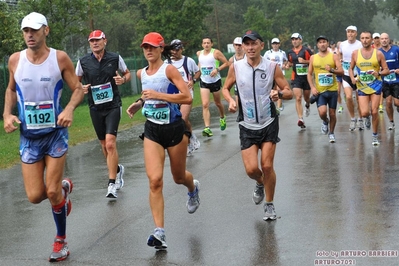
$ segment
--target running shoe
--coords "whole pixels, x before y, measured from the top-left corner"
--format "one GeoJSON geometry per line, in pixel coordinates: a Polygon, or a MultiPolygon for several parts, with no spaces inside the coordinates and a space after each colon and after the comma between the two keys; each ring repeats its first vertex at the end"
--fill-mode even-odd
{"type": "Polygon", "coordinates": [[[73,184],[71,179],[67,178],[66,178],[62,180],[62,188],[63,188],[65,193],[64,196],[65,200],[67,204],[67,216],[69,215],[72,209],[72,204],[70,199],[69,198],[69,194],[72,193],[73,188],[73,184]]]}
{"type": "Polygon", "coordinates": [[[357,124],[357,128],[358,126],[359,130],[364,130],[364,123],[362,119],[358,119],[357,124]]]}
{"type": "Polygon", "coordinates": [[[190,138],[190,143],[188,144],[187,151],[187,155],[188,157],[192,156],[193,153],[195,149],[194,150],[194,145],[191,141],[191,140],[190,138]]]}
{"type": "Polygon", "coordinates": [[[112,183],[109,183],[107,192],[106,197],[109,198],[117,198],[117,195],[116,184],[112,183]]]}
{"type": "Polygon", "coordinates": [[[205,127],[203,131],[202,130],[202,135],[208,137],[212,137],[213,135],[213,134],[209,127],[205,127]]]}
{"type": "Polygon", "coordinates": [[[54,241],[52,254],[51,252],[49,259],[49,262],[56,262],[65,260],[69,255],[70,253],[67,244],[67,242],[63,239],[56,238],[54,241]]]}
{"type": "Polygon", "coordinates": [[[326,124],[323,120],[322,122],[321,127],[321,133],[325,135],[328,133],[328,121],[326,124]]]}
{"type": "Polygon", "coordinates": [[[301,129],[305,129],[306,128],[305,123],[303,119],[299,119],[297,123],[298,125],[301,129]]]}
{"type": "Polygon", "coordinates": [[[263,201],[265,196],[264,189],[264,185],[262,184],[260,185],[256,183],[256,185],[253,192],[253,198],[252,196],[253,202],[257,205],[258,205],[263,201]]]}
{"type": "Polygon", "coordinates": [[[373,133],[372,138],[372,145],[374,146],[378,146],[380,143],[378,139],[378,135],[374,135],[373,133]]]}
{"type": "Polygon", "coordinates": [[[367,116],[365,119],[365,126],[369,131],[371,127],[371,123],[370,116],[367,116]]]}
{"type": "Polygon", "coordinates": [[[264,210],[265,214],[263,219],[264,221],[271,220],[275,220],[277,218],[274,205],[273,203],[265,203],[264,206],[264,210]]]}
{"type": "Polygon", "coordinates": [[[379,106],[379,113],[383,113],[384,111],[383,110],[383,106],[381,103],[379,106]]]}
{"type": "Polygon", "coordinates": [[[119,169],[119,173],[117,173],[116,180],[115,179],[115,184],[116,190],[120,190],[124,185],[124,181],[123,177],[124,173],[124,166],[120,164],[118,164],[119,169]]]}
{"type": "Polygon", "coordinates": [[[220,118],[220,128],[223,132],[226,128],[226,117],[222,117],[224,118],[220,118]]]}
{"type": "Polygon", "coordinates": [[[281,104],[281,107],[277,108],[280,110],[278,111],[283,111],[284,110],[284,106],[285,105],[281,104]]]}
{"type": "Polygon", "coordinates": [[[395,129],[395,125],[393,121],[390,121],[389,124],[388,130],[392,130],[395,129]]]}
{"type": "Polygon", "coordinates": [[[305,105],[305,117],[308,117],[310,114],[310,105],[306,106],[308,105],[305,105]]]}
{"type": "Polygon", "coordinates": [[[331,143],[335,143],[336,139],[335,141],[335,135],[333,134],[329,134],[329,142],[331,143]]]}
{"type": "Polygon", "coordinates": [[[343,111],[343,107],[341,105],[338,109],[338,113],[342,113],[343,111]]]}
{"type": "Polygon", "coordinates": [[[165,230],[161,228],[157,228],[153,231],[155,232],[149,236],[147,241],[147,245],[154,248],[159,250],[163,250],[167,248],[166,239],[164,231],[165,230]]]}
{"type": "Polygon", "coordinates": [[[193,132],[192,135],[190,139],[190,142],[192,142],[195,150],[199,149],[201,144],[199,140],[195,135],[193,132]]]}
{"type": "Polygon", "coordinates": [[[350,123],[349,131],[354,131],[356,128],[356,124],[357,120],[356,119],[352,119],[350,123]]]}
{"type": "Polygon", "coordinates": [[[195,189],[194,192],[188,192],[188,199],[186,205],[187,209],[190,214],[194,213],[198,208],[200,205],[200,199],[199,194],[200,188],[200,184],[198,180],[194,180],[195,189]]]}

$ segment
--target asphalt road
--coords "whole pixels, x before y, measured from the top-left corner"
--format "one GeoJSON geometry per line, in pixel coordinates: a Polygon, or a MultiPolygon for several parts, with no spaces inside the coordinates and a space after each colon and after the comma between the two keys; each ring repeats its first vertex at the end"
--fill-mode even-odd
{"type": "MultiPolygon", "coordinates": [[[[378,148],[371,145],[371,131],[348,132],[349,117],[346,111],[338,116],[335,144],[330,144],[327,136],[320,133],[320,122],[315,105],[311,105],[311,115],[305,119],[307,130],[301,131],[298,126],[293,101],[288,101],[280,117],[280,142],[277,146],[275,165],[277,176],[275,203],[278,220],[264,223],[262,205],[255,206],[251,199],[254,183],[246,175],[242,164],[235,113],[227,116],[227,129],[222,133],[218,128],[217,114],[212,108],[212,116],[214,136],[210,139],[200,136],[202,125],[200,109],[194,109],[192,117],[195,132],[201,141],[201,146],[192,157],[187,157],[187,167],[201,183],[201,205],[195,214],[188,214],[185,205],[187,197],[186,189],[173,183],[167,157],[164,176],[165,220],[167,251],[157,251],[146,245],[146,239],[154,228],[148,201],[148,182],[144,167],[142,142],[137,136],[143,131],[143,124],[119,133],[118,142],[120,161],[125,167],[125,185],[115,201],[105,198],[107,183],[107,169],[97,140],[70,147],[65,175],[74,181],[74,190],[71,196],[73,208],[67,222],[67,238],[71,254],[61,265],[269,265],[399,265],[398,255],[399,245],[399,220],[398,133],[387,131],[387,119],[385,114],[381,114],[381,144],[378,148]]],[[[55,232],[54,224],[48,201],[35,205],[28,203],[23,186],[20,165],[0,172],[0,265],[46,265],[55,232]]]]}

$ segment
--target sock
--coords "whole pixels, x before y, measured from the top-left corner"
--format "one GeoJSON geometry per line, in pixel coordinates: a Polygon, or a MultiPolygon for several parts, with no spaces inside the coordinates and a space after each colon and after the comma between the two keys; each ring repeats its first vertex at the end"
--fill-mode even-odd
{"type": "Polygon", "coordinates": [[[57,238],[65,239],[66,231],[66,215],[67,217],[66,202],[64,198],[63,200],[59,205],[53,206],[52,205],[52,210],[53,216],[56,226],[57,234],[57,238]]]}
{"type": "Polygon", "coordinates": [[[112,183],[115,184],[115,179],[109,179],[108,185],[112,183]]]}
{"type": "Polygon", "coordinates": [[[120,172],[120,168],[118,164],[117,171],[118,174],[120,172]]]}

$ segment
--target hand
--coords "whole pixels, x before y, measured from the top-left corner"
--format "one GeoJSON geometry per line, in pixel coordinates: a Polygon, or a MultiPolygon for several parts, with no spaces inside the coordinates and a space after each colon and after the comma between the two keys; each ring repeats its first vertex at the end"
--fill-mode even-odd
{"type": "Polygon", "coordinates": [[[119,86],[120,85],[124,84],[125,83],[125,79],[121,76],[120,75],[118,71],[116,71],[116,76],[113,77],[115,81],[115,84],[119,86]]]}
{"type": "Polygon", "coordinates": [[[305,61],[303,58],[299,57],[298,58],[298,62],[300,63],[304,63],[305,61]]]}
{"type": "Polygon", "coordinates": [[[72,125],[73,117],[73,110],[71,109],[65,108],[58,116],[57,125],[64,127],[69,127],[72,125]]]}
{"type": "Polygon", "coordinates": [[[228,111],[232,113],[235,113],[237,110],[237,105],[234,99],[231,99],[229,103],[228,111]]]}
{"type": "Polygon", "coordinates": [[[278,101],[279,97],[278,92],[278,90],[274,89],[272,89],[270,93],[270,95],[269,95],[273,102],[274,102],[278,101]]]}
{"type": "Polygon", "coordinates": [[[142,107],[142,101],[138,101],[133,103],[128,107],[126,111],[129,116],[129,118],[132,118],[137,111],[142,107]]]}
{"type": "Polygon", "coordinates": [[[211,71],[210,76],[213,77],[217,75],[218,74],[218,70],[216,69],[215,69],[211,71]]]}
{"type": "Polygon", "coordinates": [[[21,122],[17,117],[13,115],[8,115],[10,116],[3,117],[4,127],[6,133],[10,133],[18,129],[18,127],[13,123],[21,124],[21,122]]]}
{"type": "Polygon", "coordinates": [[[87,85],[82,85],[83,90],[84,94],[87,94],[89,89],[91,85],[92,84],[85,84],[87,85]]]}
{"type": "Polygon", "coordinates": [[[327,64],[325,67],[325,70],[329,72],[331,72],[331,66],[327,64]]]}

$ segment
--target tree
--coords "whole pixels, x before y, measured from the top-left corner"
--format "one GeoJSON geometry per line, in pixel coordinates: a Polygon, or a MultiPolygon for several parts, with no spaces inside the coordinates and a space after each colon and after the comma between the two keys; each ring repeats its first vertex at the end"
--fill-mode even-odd
{"type": "Polygon", "coordinates": [[[50,29],[50,33],[48,37],[48,45],[57,49],[65,50],[73,59],[76,52],[82,45],[83,38],[82,37],[83,33],[87,42],[87,35],[91,29],[87,26],[90,22],[87,17],[91,18],[91,14],[99,13],[105,6],[105,0],[76,0],[72,1],[58,0],[27,0],[25,1],[19,1],[18,5],[21,12],[25,15],[34,11],[40,13],[47,17],[50,29]],[[73,44],[74,40],[78,42],[74,46],[73,44]]]}
{"type": "Polygon", "coordinates": [[[185,48],[188,55],[194,54],[200,47],[204,33],[206,32],[203,19],[208,13],[212,11],[212,6],[208,5],[209,0],[199,0],[195,1],[187,0],[176,0],[172,1],[168,0],[141,0],[141,6],[139,7],[142,11],[142,19],[137,22],[136,30],[139,37],[132,41],[132,50],[141,54],[140,46],[143,36],[149,32],[155,31],[160,33],[168,43],[174,39],[179,39],[187,43],[185,48]]]}
{"type": "Polygon", "coordinates": [[[19,17],[16,11],[10,9],[8,5],[4,2],[0,2],[0,25],[2,25],[0,32],[0,61],[6,56],[10,55],[16,51],[21,50],[23,46],[23,41],[22,34],[19,27],[18,18],[19,17]]]}

